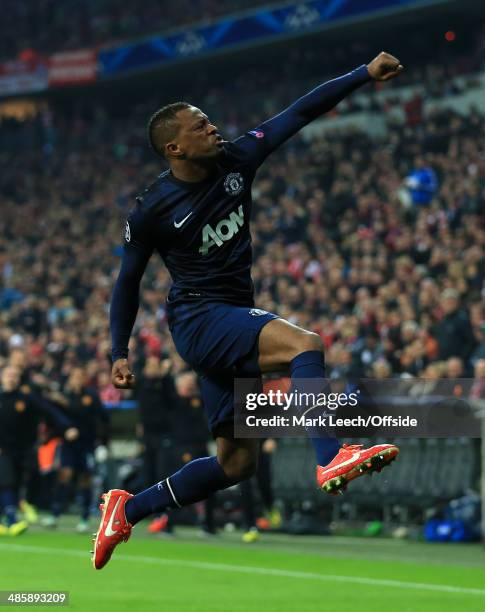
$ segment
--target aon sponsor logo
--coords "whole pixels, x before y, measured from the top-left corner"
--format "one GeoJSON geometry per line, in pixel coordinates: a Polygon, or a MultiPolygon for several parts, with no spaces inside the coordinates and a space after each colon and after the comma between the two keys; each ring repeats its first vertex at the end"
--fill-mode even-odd
{"type": "Polygon", "coordinates": [[[211,247],[215,246],[220,247],[225,242],[231,239],[234,235],[238,233],[239,229],[244,223],[243,205],[240,205],[237,211],[231,212],[228,219],[224,219],[219,221],[215,229],[209,224],[205,225],[202,231],[202,244],[198,252],[203,255],[206,255],[211,247]]]}

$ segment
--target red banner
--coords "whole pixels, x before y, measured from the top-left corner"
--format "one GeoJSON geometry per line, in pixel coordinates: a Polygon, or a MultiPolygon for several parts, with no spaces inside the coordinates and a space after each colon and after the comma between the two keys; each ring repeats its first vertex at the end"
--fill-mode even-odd
{"type": "Polygon", "coordinates": [[[49,86],[77,85],[92,82],[96,79],[97,63],[97,51],[89,49],[75,50],[77,51],[63,52],[54,54],[49,58],[48,79],[49,86]]]}

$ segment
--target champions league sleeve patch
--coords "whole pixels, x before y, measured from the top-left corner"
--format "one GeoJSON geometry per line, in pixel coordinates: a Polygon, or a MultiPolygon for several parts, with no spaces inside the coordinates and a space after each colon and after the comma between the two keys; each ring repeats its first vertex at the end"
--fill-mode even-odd
{"type": "Polygon", "coordinates": [[[126,242],[130,242],[131,240],[131,233],[130,226],[128,221],[126,221],[125,232],[125,238],[126,242]]]}
{"type": "Polygon", "coordinates": [[[260,130],[252,130],[248,133],[258,138],[263,138],[264,136],[264,132],[260,130]]]}

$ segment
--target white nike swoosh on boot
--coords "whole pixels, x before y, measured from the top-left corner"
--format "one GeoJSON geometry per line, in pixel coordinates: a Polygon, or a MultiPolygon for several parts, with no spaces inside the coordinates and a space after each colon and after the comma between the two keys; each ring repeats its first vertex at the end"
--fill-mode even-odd
{"type": "Polygon", "coordinates": [[[320,476],[321,476],[327,472],[332,471],[339,468],[352,463],[358,459],[362,453],[359,451],[353,453],[352,457],[341,463],[331,468],[329,468],[320,472],[320,476]]]}
{"type": "Polygon", "coordinates": [[[105,535],[108,537],[112,536],[117,534],[118,532],[113,530],[112,528],[113,526],[113,522],[118,506],[121,501],[121,497],[119,497],[117,501],[105,530],[105,535]]]}

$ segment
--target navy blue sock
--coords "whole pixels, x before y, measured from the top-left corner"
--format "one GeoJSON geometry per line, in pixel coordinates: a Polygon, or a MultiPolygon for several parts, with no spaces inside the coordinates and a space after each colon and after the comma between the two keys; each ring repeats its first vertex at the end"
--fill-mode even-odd
{"type": "Polygon", "coordinates": [[[234,484],[226,476],[216,457],[206,457],[193,460],[182,467],[178,472],[136,495],[125,504],[125,512],[127,521],[133,525],[149,515],[155,513],[159,513],[167,509],[185,506],[207,498],[217,490],[224,489],[234,484]]]}
{"type": "MultiPolygon", "coordinates": [[[[325,364],[323,352],[317,351],[306,351],[296,356],[290,363],[290,372],[292,381],[298,379],[325,378],[325,364]]],[[[338,452],[340,445],[336,438],[328,437],[311,437],[309,438],[313,445],[316,453],[317,465],[324,466],[331,462],[338,452]]]]}
{"type": "Polygon", "coordinates": [[[4,489],[0,491],[0,509],[3,509],[3,514],[5,515],[7,526],[9,526],[17,522],[17,502],[15,492],[11,489],[4,489]]]}

